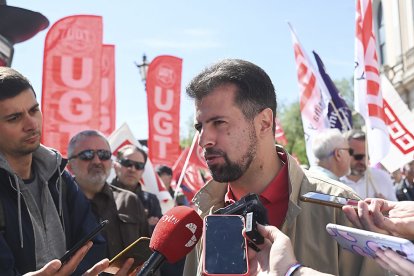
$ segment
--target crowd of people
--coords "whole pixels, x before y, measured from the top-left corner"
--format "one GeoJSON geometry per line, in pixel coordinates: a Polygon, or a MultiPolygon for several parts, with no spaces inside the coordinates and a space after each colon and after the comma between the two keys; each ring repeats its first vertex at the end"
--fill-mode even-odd
{"type": "MultiPolygon", "coordinates": [[[[250,275],[313,275],[317,274],[350,275],[388,275],[389,271],[409,276],[414,264],[392,251],[378,249],[376,258],[363,257],[344,250],[325,231],[326,224],[333,223],[413,239],[414,207],[414,161],[391,175],[382,169],[369,166],[365,133],[358,129],[344,134],[335,129],[324,131],[314,138],[312,146],[317,163],[305,171],[286,150],[275,144],[275,117],[277,106],[275,89],[269,77],[263,69],[247,61],[235,59],[225,59],[208,67],[192,79],[185,91],[195,102],[195,128],[199,133],[199,142],[213,179],[204,185],[191,200],[202,218],[250,193],[258,195],[267,212],[269,226],[258,225],[259,232],[265,237],[265,243],[258,246],[260,251],[249,249],[250,275]],[[346,206],[341,209],[299,201],[299,196],[308,192],[318,192],[358,200],[358,209],[346,206]]],[[[68,147],[68,159],[63,158],[59,152],[40,144],[42,132],[42,116],[34,89],[25,77],[11,68],[0,67],[0,182],[0,275],[98,275],[108,268],[110,259],[139,237],[149,237],[162,214],[157,196],[142,189],[142,176],[147,160],[147,151],[133,145],[127,145],[118,150],[115,161],[107,138],[97,130],[84,130],[71,137],[68,147]],[[75,253],[69,261],[62,264],[59,259],[66,251],[98,225],[103,220],[110,221],[103,231],[75,253]],[[112,182],[108,178],[113,167],[116,175],[112,182]]],[[[194,250],[176,265],[167,264],[159,270],[159,275],[202,275],[202,245],[200,241],[194,250]]],[[[157,172],[171,195],[177,197],[177,205],[188,205],[187,199],[171,188],[172,170],[166,166],[158,166],[157,172]]],[[[116,275],[126,275],[134,261],[128,258],[116,275]]]]}

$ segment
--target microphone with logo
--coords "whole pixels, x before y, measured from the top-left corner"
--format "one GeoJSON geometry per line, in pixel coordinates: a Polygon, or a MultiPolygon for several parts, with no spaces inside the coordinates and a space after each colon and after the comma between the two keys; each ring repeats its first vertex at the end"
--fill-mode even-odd
{"type": "Polygon", "coordinates": [[[202,235],[203,221],[196,211],[189,207],[183,206],[178,206],[173,208],[163,215],[157,224],[152,235],[149,246],[154,252],[144,264],[137,276],[141,276],[154,275],[162,263],[166,260],[170,263],[174,263],[178,261],[188,254],[195,246],[202,235]]]}

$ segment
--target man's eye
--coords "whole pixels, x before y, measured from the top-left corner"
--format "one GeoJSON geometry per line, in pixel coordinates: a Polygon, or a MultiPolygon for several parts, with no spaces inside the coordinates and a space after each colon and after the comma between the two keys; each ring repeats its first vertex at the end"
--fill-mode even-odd
{"type": "Polygon", "coordinates": [[[196,131],[200,132],[202,127],[201,124],[195,124],[194,127],[196,130],[196,131]]]}
{"type": "Polygon", "coordinates": [[[11,122],[13,122],[17,120],[18,118],[18,116],[10,116],[12,117],[8,117],[6,120],[6,121],[11,122]]]}
{"type": "Polygon", "coordinates": [[[216,120],[218,121],[214,121],[214,125],[218,126],[225,123],[225,122],[221,120],[216,120]]]}
{"type": "Polygon", "coordinates": [[[40,111],[39,107],[33,107],[35,108],[31,109],[31,113],[36,113],[40,111]]]}

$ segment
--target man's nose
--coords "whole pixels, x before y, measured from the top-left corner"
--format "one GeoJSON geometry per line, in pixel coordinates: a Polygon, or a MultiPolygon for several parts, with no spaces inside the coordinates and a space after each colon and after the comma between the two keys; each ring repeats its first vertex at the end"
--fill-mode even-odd
{"type": "Polygon", "coordinates": [[[213,132],[203,128],[200,132],[199,137],[199,143],[198,143],[200,147],[205,148],[213,147],[215,144],[215,136],[213,132]]]}

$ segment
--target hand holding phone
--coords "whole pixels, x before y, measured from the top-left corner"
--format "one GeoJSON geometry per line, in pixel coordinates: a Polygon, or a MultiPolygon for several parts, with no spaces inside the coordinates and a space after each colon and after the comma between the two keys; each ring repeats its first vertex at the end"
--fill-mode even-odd
{"type": "Polygon", "coordinates": [[[342,208],[342,206],[346,205],[350,205],[357,209],[358,205],[358,200],[346,198],[344,197],[326,194],[315,192],[309,192],[307,193],[302,195],[298,198],[302,201],[319,204],[338,208],[342,208]]]}
{"type": "Polygon", "coordinates": [[[110,260],[109,267],[105,271],[105,272],[114,274],[118,272],[118,271],[123,265],[125,261],[129,258],[133,258],[134,262],[128,272],[128,274],[132,272],[135,269],[140,266],[150,257],[153,252],[149,247],[150,242],[150,238],[145,237],[141,237],[135,241],[128,246],[114,257],[110,260]]]}
{"type": "Polygon", "coordinates": [[[242,233],[245,226],[244,218],[239,215],[209,215],[205,217],[204,221],[203,260],[203,275],[248,275],[248,264],[246,240],[242,233]]]}
{"type": "Polygon", "coordinates": [[[79,241],[69,250],[60,258],[61,263],[63,264],[69,260],[79,249],[89,241],[91,240],[102,231],[107,224],[108,222],[108,220],[103,220],[105,221],[100,222],[98,226],[91,232],[89,234],[79,241]]]}

